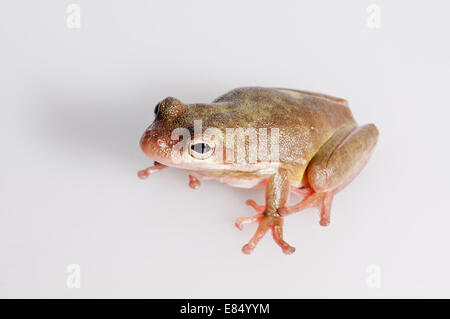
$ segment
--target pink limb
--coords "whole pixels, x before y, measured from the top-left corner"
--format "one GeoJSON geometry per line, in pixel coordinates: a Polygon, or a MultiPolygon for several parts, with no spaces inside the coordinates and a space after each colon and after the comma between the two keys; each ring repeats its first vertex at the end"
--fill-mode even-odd
{"type": "Polygon", "coordinates": [[[251,201],[250,199],[245,202],[246,204],[246,205],[250,206],[254,208],[256,212],[261,213],[263,213],[265,209],[265,207],[264,205],[260,205],[256,204],[256,202],[252,200],[251,201]]]}
{"type": "Polygon", "coordinates": [[[147,177],[157,171],[161,170],[167,167],[166,165],[160,163],[155,161],[154,164],[154,166],[151,166],[145,169],[138,171],[138,173],[137,173],[139,178],[144,179],[149,178],[147,177]]]}
{"type": "Polygon", "coordinates": [[[291,187],[291,192],[292,192],[302,197],[305,197],[310,195],[314,192],[312,188],[308,186],[303,186],[305,187],[296,188],[298,187],[291,187]]]}
{"type": "MultiPolygon", "coordinates": [[[[281,247],[283,252],[286,254],[291,254],[295,252],[295,247],[290,246],[288,243],[283,240],[283,232],[282,225],[274,225],[272,228],[272,233],[274,241],[281,247]]],[[[283,221],[283,220],[280,216],[281,221],[283,221]]]]}
{"type": "Polygon", "coordinates": [[[188,177],[189,175],[189,185],[192,189],[196,189],[200,187],[201,183],[200,183],[199,179],[194,176],[189,174],[188,177]]]}
{"type": "Polygon", "coordinates": [[[258,214],[250,217],[241,217],[237,219],[236,218],[235,224],[238,229],[242,230],[244,224],[256,223],[257,222],[262,218],[264,217],[262,213],[265,211],[265,206],[256,204],[256,202],[252,200],[247,200],[246,203],[249,206],[253,207],[258,214]]]}
{"type": "Polygon", "coordinates": [[[281,216],[286,216],[310,207],[315,207],[319,208],[320,212],[320,226],[328,226],[330,222],[330,216],[333,197],[335,192],[331,191],[326,192],[319,192],[321,193],[314,192],[303,199],[302,201],[295,205],[288,207],[280,208],[279,212],[281,216]]]}
{"type": "Polygon", "coordinates": [[[243,217],[237,218],[235,222],[235,226],[240,230],[244,229],[243,228],[243,225],[246,224],[256,223],[265,216],[262,215],[264,214],[259,214],[249,217],[243,217]]]}
{"type": "Polygon", "coordinates": [[[244,224],[256,223],[257,222],[262,218],[264,217],[262,213],[265,211],[265,206],[261,205],[258,205],[255,201],[248,199],[250,200],[245,201],[246,205],[250,206],[255,209],[255,211],[259,214],[249,217],[241,217],[237,219],[236,218],[235,224],[238,229],[242,230],[244,224]]]}

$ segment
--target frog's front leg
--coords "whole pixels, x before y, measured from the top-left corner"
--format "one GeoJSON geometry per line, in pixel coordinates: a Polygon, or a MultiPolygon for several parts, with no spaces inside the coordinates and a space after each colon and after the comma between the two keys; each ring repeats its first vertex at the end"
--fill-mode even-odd
{"type": "Polygon", "coordinates": [[[138,171],[138,177],[142,179],[144,179],[148,178],[148,176],[155,172],[163,169],[167,167],[167,166],[156,161],[155,161],[153,166],[148,167],[145,169],[138,171]]]}
{"type": "Polygon", "coordinates": [[[322,147],[312,160],[309,165],[306,172],[310,188],[314,191],[307,196],[299,203],[293,206],[282,208],[279,213],[283,216],[311,207],[317,207],[320,211],[320,225],[327,226],[330,222],[330,215],[333,196],[352,181],[365,165],[378,139],[378,130],[373,124],[370,124],[359,127],[345,127],[335,133],[331,139],[326,143],[322,147]]]}
{"type": "Polygon", "coordinates": [[[190,174],[188,175],[189,179],[189,185],[192,189],[196,189],[200,187],[201,184],[199,179],[196,177],[190,174]]]}
{"type": "Polygon", "coordinates": [[[279,169],[277,173],[272,176],[267,180],[266,189],[266,207],[258,205],[253,201],[247,201],[247,204],[253,207],[259,214],[252,217],[239,218],[236,222],[236,226],[241,230],[244,223],[257,223],[259,224],[256,232],[249,242],[243,246],[242,251],[247,254],[250,254],[264,235],[270,228],[275,241],[282,249],[284,253],[289,254],[293,253],[295,249],[283,240],[283,233],[282,229],[283,223],[283,217],[279,214],[278,210],[286,205],[289,195],[290,187],[287,170],[279,169]]]}

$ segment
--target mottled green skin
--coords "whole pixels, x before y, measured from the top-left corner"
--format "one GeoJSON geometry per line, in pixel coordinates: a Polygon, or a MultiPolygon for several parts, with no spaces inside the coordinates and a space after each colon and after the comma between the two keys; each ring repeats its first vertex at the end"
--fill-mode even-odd
{"type": "Polygon", "coordinates": [[[237,127],[280,128],[280,163],[291,163],[304,158],[308,160],[317,152],[321,145],[333,135],[336,130],[343,126],[355,123],[350,110],[345,103],[333,98],[315,96],[307,92],[281,89],[259,88],[240,88],[232,91],[216,99],[213,103],[229,103],[218,112],[210,116],[208,125],[219,125],[219,127],[237,127]]]}

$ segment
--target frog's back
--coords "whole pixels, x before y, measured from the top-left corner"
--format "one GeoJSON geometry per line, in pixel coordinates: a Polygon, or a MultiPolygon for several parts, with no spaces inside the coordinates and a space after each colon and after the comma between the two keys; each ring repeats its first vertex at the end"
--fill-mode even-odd
{"type": "Polygon", "coordinates": [[[280,133],[279,147],[280,161],[284,163],[307,163],[324,143],[340,128],[346,125],[353,125],[355,122],[346,100],[317,93],[288,89],[276,88],[249,87],[232,90],[216,99],[213,103],[229,104],[229,112],[238,116],[230,116],[230,122],[227,127],[244,127],[265,128],[269,129],[278,128],[280,133]]]}

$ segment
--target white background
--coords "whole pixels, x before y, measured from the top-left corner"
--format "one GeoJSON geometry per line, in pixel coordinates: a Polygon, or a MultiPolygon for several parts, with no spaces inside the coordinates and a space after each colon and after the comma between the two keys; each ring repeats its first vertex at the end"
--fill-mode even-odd
{"type": "Polygon", "coordinates": [[[369,1],[81,1],[81,30],[66,27],[68,1],[9,1],[1,1],[0,10],[0,297],[211,297],[297,298],[302,297],[450,297],[449,215],[448,202],[449,157],[448,139],[450,48],[448,41],[450,7],[443,1],[376,1],[381,11],[381,29],[367,27],[369,1]],[[237,217],[255,214],[244,202],[250,198],[262,203],[264,195],[261,190],[240,190],[210,180],[197,190],[190,190],[186,173],[170,168],[142,182],[135,173],[152,163],[137,146],[141,133],[153,119],[153,106],[165,96],[174,96],[186,103],[207,102],[235,87],[256,85],[283,87],[316,91],[346,98],[359,124],[374,122],[380,130],[380,140],[365,170],[334,200],[331,226],[322,228],[313,208],[285,219],[285,239],[298,249],[294,255],[285,256],[267,235],[251,256],[243,255],[240,249],[255,232],[255,224],[238,231],[233,224],[237,217]],[[81,271],[81,289],[66,287],[69,264],[79,264],[81,271]],[[381,288],[370,288],[372,263],[379,271],[381,288]]]}

